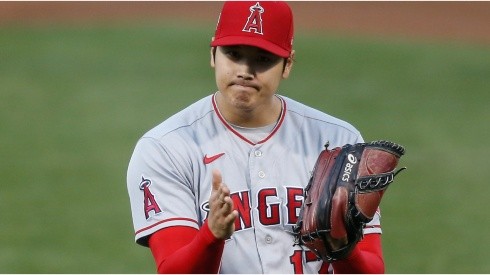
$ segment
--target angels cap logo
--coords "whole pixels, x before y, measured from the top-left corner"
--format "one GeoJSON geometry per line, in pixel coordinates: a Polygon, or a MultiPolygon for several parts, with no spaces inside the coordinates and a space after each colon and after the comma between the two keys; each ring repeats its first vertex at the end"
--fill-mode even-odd
{"type": "Polygon", "coordinates": [[[257,2],[257,3],[249,8],[251,13],[250,14],[246,22],[242,31],[247,32],[252,32],[252,31],[257,34],[263,35],[262,20],[262,16],[260,15],[264,12],[264,8],[260,6],[259,2],[257,2]]]}

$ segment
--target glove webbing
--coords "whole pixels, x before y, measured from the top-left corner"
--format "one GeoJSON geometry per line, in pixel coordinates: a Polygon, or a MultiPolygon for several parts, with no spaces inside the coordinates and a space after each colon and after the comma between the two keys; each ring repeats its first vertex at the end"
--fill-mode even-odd
{"type": "Polygon", "coordinates": [[[401,171],[406,169],[406,167],[403,167],[395,171],[395,170],[389,172],[380,174],[372,176],[359,177],[356,182],[357,187],[359,192],[366,192],[379,191],[387,188],[389,184],[393,182],[396,175],[401,171]]]}

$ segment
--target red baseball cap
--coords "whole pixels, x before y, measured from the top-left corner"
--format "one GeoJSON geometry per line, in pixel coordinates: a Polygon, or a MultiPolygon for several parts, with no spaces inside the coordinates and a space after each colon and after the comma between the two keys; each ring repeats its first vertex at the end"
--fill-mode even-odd
{"type": "Polygon", "coordinates": [[[250,2],[242,1],[229,1],[224,3],[218,22],[215,34],[214,39],[211,43],[212,47],[219,46],[246,45],[258,47],[274,54],[285,58],[289,57],[292,50],[294,28],[292,11],[287,3],[278,1],[254,1],[250,2]]]}

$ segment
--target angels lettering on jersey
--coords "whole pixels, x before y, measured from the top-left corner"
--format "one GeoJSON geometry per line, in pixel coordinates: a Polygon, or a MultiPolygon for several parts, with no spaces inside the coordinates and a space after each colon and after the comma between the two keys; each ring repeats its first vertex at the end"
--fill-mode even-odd
{"type": "MultiPolygon", "coordinates": [[[[292,225],[296,224],[301,206],[303,202],[303,189],[298,187],[286,187],[287,199],[285,205],[287,210],[284,215],[281,209],[283,209],[283,203],[268,203],[269,198],[278,198],[278,192],[277,188],[264,188],[257,193],[257,205],[256,207],[258,211],[260,224],[268,226],[282,224],[284,219],[284,224],[292,225]]],[[[253,225],[250,191],[243,191],[229,194],[233,201],[234,207],[238,212],[238,217],[235,221],[235,231],[251,228],[253,225]]],[[[209,212],[209,202],[206,202],[201,205],[201,210],[206,213],[206,219],[209,212]]]]}

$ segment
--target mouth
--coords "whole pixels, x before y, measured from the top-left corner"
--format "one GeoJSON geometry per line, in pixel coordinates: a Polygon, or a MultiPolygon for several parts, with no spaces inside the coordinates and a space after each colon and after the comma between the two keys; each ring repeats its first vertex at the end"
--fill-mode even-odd
{"type": "Polygon", "coordinates": [[[249,89],[257,90],[257,92],[260,88],[257,84],[245,81],[238,80],[236,81],[232,81],[230,84],[230,86],[235,87],[241,90],[251,90],[249,89]]]}

